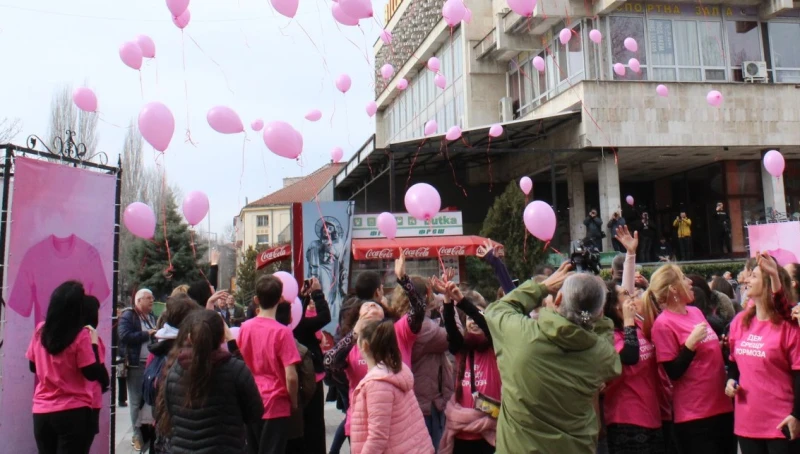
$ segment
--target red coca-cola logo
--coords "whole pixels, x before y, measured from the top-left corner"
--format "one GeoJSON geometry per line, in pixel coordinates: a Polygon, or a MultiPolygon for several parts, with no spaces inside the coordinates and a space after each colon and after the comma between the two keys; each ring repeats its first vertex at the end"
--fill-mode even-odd
{"type": "Polygon", "coordinates": [[[366,251],[365,255],[365,259],[371,260],[386,259],[390,259],[393,257],[393,253],[391,249],[387,248],[380,250],[376,250],[370,249],[366,251]]]}
{"type": "Polygon", "coordinates": [[[466,248],[463,246],[454,246],[450,247],[440,247],[438,250],[439,256],[461,256],[466,255],[466,248]]]}
{"type": "Polygon", "coordinates": [[[281,246],[281,247],[269,250],[263,252],[261,258],[262,262],[274,261],[286,256],[290,256],[290,251],[289,246],[281,246]]]}
{"type": "Polygon", "coordinates": [[[404,254],[406,258],[426,258],[430,257],[430,247],[420,247],[416,249],[406,249],[404,254]]]}

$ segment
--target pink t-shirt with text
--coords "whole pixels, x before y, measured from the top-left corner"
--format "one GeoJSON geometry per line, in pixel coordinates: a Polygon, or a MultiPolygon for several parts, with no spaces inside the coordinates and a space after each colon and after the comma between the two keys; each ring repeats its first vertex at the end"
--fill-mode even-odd
{"type": "Polygon", "coordinates": [[[92,245],[75,235],[65,238],[59,238],[52,235],[28,249],[23,258],[8,301],[9,307],[24,317],[28,317],[33,310],[35,323],[44,321],[52,292],[61,284],[70,280],[77,280],[83,284],[86,294],[94,296],[102,303],[110,294],[109,280],[105,275],[103,263],[97,250],[92,245]]]}
{"type": "MultiPolygon", "coordinates": [[[[351,404],[346,414],[345,432],[349,437],[350,433],[351,408],[352,410],[353,395],[355,388],[368,372],[368,368],[366,362],[363,358],[357,345],[354,345],[347,357],[347,367],[343,370],[349,382],[349,399],[351,404]]],[[[417,337],[410,328],[408,315],[403,315],[394,325],[395,332],[398,345],[403,362],[410,368],[411,364],[412,349],[417,337]]]]}
{"type": "Polygon", "coordinates": [[[735,399],[735,434],[742,437],[771,439],[784,437],[776,427],[792,412],[794,396],[792,370],[800,370],[800,328],[793,323],[781,322],[778,326],[768,320],[760,322],[755,316],[751,321],[749,329],[744,327],[742,321],[745,313],[742,312],[735,317],[731,324],[729,338],[731,352],[730,359],[737,363],[740,373],[739,383],[740,387],[735,399]]]}
{"type": "MultiPolygon", "coordinates": [[[[92,392],[92,404],[91,408],[96,409],[101,409],[103,397],[102,387],[100,383],[96,381],[87,381],[87,384],[90,388],[92,392]]],[[[100,361],[105,365],[103,361],[105,357],[105,346],[101,338],[98,337],[98,350],[100,361]]]]}
{"type": "Polygon", "coordinates": [[[42,322],[37,327],[26,353],[27,359],[35,364],[37,381],[34,392],[32,413],[37,414],[51,413],[85,407],[91,408],[93,403],[92,389],[80,369],[92,365],[96,361],[89,332],[83,328],[74,341],[63,351],[56,355],[50,355],[41,343],[42,322]]]}
{"type": "MultiPolygon", "coordinates": [[[[475,367],[475,391],[480,393],[487,397],[500,401],[502,384],[499,372],[495,352],[491,347],[483,351],[474,351],[475,367]]],[[[461,381],[461,396],[458,402],[463,408],[473,408],[474,404],[472,393],[471,375],[472,367],[468,352],[467,354],[464,376],[461,381]]],[[[464,432],[456,433],[456,438],[467,440],[478,440],[484,438],[479,434],[464,432]]],[[[460,364],[461,358],[456,358],[457,363],[460,364]]]]}
{"type": "MultiPolygon", "coordinates": [[[[659,395],[662,391],[658,373],[658,365],[653,344],[645,337],[641,329],[637,329],[639,348],[639,362],[634,365],[623,365],[621,376],[609,383],[605,391],[604,406],[604,415],[606,424],[626,424],[653,429],[661,427],[661,415],[659,401],[659,395]]],[[[624,335],[622,330],[614,330],[614,344],[617,352],[621,352],[624,345],[624,335]]]]}
{"type": "MultiPolygon", "coordinates": [[[[685,373],[677,380],[673,381],[674,423],[681,423],[715,416],[733,411],[731,400],[724,394],[726,378],[720,343],[716,334],[708,325],[706,337],[697,345],[694,358],[685,373]]],[[[692,331],[697,324],[706,323],[705,318],[700,310],[692,306],[686,306],[687,314],[679,314],[666,310],[657,317],[652,330],[652,341],[655,346],[658,362],[662,363],[674,360],[692,331]]]]}
{"type": "Polygon", "coordinates": [[[290,328],[281,324],[272,318],[256,317],[242,324],[237,342],[244,361],[253,374],[262,398],[265,410],[263,419],[273,419],[291,416],[291,400],[286,386],[285,368],[300,362],[300,357],[290,328]]]}

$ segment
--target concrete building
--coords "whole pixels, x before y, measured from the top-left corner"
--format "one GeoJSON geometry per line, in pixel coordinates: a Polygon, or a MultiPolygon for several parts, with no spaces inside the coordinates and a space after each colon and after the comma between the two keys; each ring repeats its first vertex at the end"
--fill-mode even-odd
{"type": "Polygon", "coordinates": [[[724,202],[731,218],[734,253],[746,253],[746,224],[794,217],[800,206],[800,74],[800,1],[724,0],[711,4],[667,2],[539,0],[531,18],[511,12],[505,0],[463,0],[472,13],[471,23],[450,28],[441,17],[442,0],[390,1],[385,16],[394,38],[391,46],[375,43],[376,70],[389,61],[397,70],[388,84],[376,75],[377,126],[374,141],[359,152],[336,177],[336,198],[356,200],[358,210],[372,212],[401,204],[403,183],[421,181],[436,182],[446,204],[458,206],[464,213],[465,234],[480,223],[493,198],[490,187],[529,175],[535,180],[534,196],[555,205],[560,226],[554,244],[564,245],[586,235],[582,221],[591,207],[598,209],[605,224],[618,210],[634,225],[646,211],[662,236],[674,238],[673,221],[682,210],[693,220],[694,258],[720,255],[719,231],[713,216],[717,202],[724,202]],[[760,159],[768,149],[780,149],[788,163],[783,179],[772,178],[764,169],[760,159]],[[424,64],[433,55],[440,58],[446,89],[434,87],[434,75],[424,64]],[[465,131],[458,141],[447,141],[442,135],[454,124],[465,131]],[[489,141],[488,125],[502,122],[506,134],[489,141]],[[705,97],[715,89],[725,97],[720,107],[711,107],[705,97]],[[432,118],[439,124],[436,136],[423,137],[423,127],[432,118]],[[562,46],[558,32],[568,28],[572,38],[562,46]],[[639,43],[636,52],[625,48],[626,37],[639,43]],[[588,37],[594,28],[603,35],[598,44],[588,37]],[[661,83],[670,91],[666,98],[655,93],[661,83]],[[408,79],[409,87],[402,91],[396,87],[401,78],[408,79]],[[538,56],[545,62],[541,73],[533,65],[538,56]],[[622,202],[628,194],[636,199],[632,207],[622,202]],[[623,76],[614,73],[615,63],[623,65],[623,76]]]}

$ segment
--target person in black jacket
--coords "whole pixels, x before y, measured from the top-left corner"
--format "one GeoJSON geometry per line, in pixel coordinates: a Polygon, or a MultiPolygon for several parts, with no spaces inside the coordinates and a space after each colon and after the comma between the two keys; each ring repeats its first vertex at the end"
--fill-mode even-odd
{"type": "Polygon", "coordinates": [[[725,211],[723,202],[718,202],[716,206],[715,217],[715,222],[717,230],[717,236],[719,248],[721,254],[729,254],[732,252],[731,235],[731,222],[729,214],[725,211]]]}
{"type": "Polygon", "coordinates": [[[199,310],[191,313],[181,324],[176,344],[166,364],[167,372],[165,383],[159,390],[157,405],[166,409],[165,417],[159,418],[158,425],[159,434],[170,437],[172,453],[217,454],[241,454],[245,451],[246,425],[260,421],[264,412],[264,405],[252,374],[245,363],[220,348],[230,333],[221,317],[215,311],[199,310]]]}
{"type": "Polygon", "coordinates": [[[306,282],[302,290],[303,302],[302,318],[293,331],[295,339],[308,349],[313,361],[315,371],[320,378],[316,382],[316,390],[310,403],[305,407],[303,416],[304,424],[305,452],[312,454],[326,454],[326,433],[324,415],[324,392],[322,379],[324,375],[323,354],[316,333],[331,322],[331,313],[318,279],[312,278],[306,282]],[[316,315],[312,317],[307,316],[306,311],[312,299],[316,310],[316,315]]]}
{"type": "Polygon", "coordinates": [[[592,209],[589,214],[589,215],[583,222],[587,230],[586,238],[592,241],[593,245],[602,253],[603,247],[602,240],[605,236],[603,230],[603,224],[602,220],[598,214],[597,210],[592,209]]]}

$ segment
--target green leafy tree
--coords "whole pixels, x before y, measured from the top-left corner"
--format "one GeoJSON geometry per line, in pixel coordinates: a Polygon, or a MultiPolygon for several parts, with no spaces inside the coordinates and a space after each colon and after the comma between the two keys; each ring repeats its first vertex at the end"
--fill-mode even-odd
{"type": "MultiPolygon", "coordinates": [[[[516,182],[512,181],[501,195],[496,198],[488,213],[481,230],[481,235],[503,244],[505,251],[505,256],[504,260],[511,276],[522,281],[533,276],[535,269],[545,261],[547,255],[543,248],[544,244],[529,234],[524,224],[523,217],[525,206],[525,196],[519,189],[516,182]]],[[[489,266],[478,259],[471,258],[467,263],[467,269],[470,281],[488,300],[493,300],[497,289],[499,285],[489,266]]]]}
{"type": "Polygon", "coordinates": [[[177,210],[177,206],[172,190],[166,194],[164,211],[156,209],[158,218],[155,235],[152,241],[142,240],[137,240],[131,249],[130,255],[131,261],[140,265],[130,270],[131,280],[136,288],[148,288],[153,292],[157,300],[166,296],[178,285],[187,284],[204,279],[197,257],[204,257],[206,246],[201,242],[197,242],[193,245],[194,236],[177,210]],[[164,232],[164,212],[166,215],[166,242],[164,232]]]}

